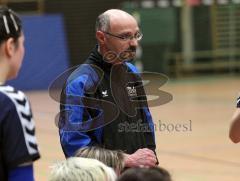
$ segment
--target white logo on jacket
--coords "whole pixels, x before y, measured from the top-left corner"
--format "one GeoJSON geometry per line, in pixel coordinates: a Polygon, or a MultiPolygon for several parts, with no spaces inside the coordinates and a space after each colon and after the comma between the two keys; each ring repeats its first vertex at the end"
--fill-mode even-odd
{"type": "Polygon", "coordinates": [[[126,87],[128,94],[130,97],[136,97],[137,95],[137,91],[135,87],[134,86],[130,87],[132,86],[127,86],[129,87],[126,87]]]}
{"type": "Polygon", "coordinates": [[[102,90],[102,95],[103,97],[107,97],[108,95],[108,94],[107,90],[103,91],[102,90]]]}

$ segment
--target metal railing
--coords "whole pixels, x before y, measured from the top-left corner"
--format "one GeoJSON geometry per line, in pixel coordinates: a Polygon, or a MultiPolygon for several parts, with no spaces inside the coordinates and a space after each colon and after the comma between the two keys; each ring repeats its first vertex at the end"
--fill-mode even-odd
{"type": "Polygon", "coordinates": [[[168,67],[169,72],[175,74],[177,78],[178,77],[183,76],[185,72],[186,73],[193,73],[199,71],[206,71],[211,70],[213,71],[226,70],[232,73],[236,69],[240,69],[240,49],[221,49],[217,50],[197,51],[192,52],[194,55],[193,59],[195,60],[190,64],[185,64],[184,61],[184,57],[183,53],[179,52],[175,53],[170,53],[166,56],[168,60],[173,60],[173,64],[168,67]],[[207,59],[207,61],[198,61],[202,59],[207,59]]]}

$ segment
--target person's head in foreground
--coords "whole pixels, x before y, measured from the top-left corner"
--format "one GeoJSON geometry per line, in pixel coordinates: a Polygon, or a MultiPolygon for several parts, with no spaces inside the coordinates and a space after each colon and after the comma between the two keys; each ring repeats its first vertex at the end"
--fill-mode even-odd
{"type": "Polygon", "coordinates": [[[71,157],[66,160],[57,163],[52,166],[52,169],[49,181],[115,181],[116,179],[116,175],[112,168],[108,167],[101,162],[95,159],[85,158],[75,157],[71,157]]]}
{"type": "Polygon", "coordinates": [[[110,9],[99,15],[96,21],[96,36],[98,43],[99,47],[99,51],[107,62],[121,62],[125,60],[130,60],[134,58],[136,54],[136,50],[138,46],[138,42],[142,39],[142,33],[141,33],[137,22],[135,18],[131,15],[124,11],[117,9],[110,9]]]}
{"type": "Polygon", "coordinates": [[[21,66],[24,54],[24,36],[22,31],[22,27],[20,18],[10,9],[9,8],[0,6],[0,82],[3,83],[7,80],[11,79],[16,77],[18,73],[21,66]]]}
{"type": "Polygon", "coordinates": [[[124,157],[123,152],[106,149],[99,147],[91,146],[93,147],[85,147],[81,148],[76,152],[75,156],[80,157],[91,158],[96,159],[102,162],[108,166],[114,169],[118,176],[120,174],[124,167],[124,157]]]}
{"type": "Polygon", "coordinates": [[[117,181],[172,181],[171,177],[168,171],[162,168],[158,167],[153,167],[149,168],[132,168],[127,170],[119,177],[117,181]]]}

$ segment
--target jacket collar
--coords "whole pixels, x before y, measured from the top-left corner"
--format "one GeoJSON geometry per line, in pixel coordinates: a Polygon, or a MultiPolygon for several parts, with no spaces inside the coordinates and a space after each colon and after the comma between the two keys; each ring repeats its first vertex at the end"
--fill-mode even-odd
{"type": "Polygon", "coordinates": [[[113,64],[107,62],[107,61],[103,59],[103,57],[98,50],[98,45],[99,47],[98,43],[93,49],[90,54],[90,59],[97,63],[99,66],[105,70],[109,70],[110,71],[113,64]]]}

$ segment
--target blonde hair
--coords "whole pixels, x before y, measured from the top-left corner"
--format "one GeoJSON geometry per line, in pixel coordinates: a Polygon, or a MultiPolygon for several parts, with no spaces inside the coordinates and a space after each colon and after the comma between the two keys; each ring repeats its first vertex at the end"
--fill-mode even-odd
{"type": "Polygon", "coordinates": [[[115,181],[116,179],[116,175],[113,170],[109,167],[108,167],[99,161],[94,159],[75,157],[71,157],[66,160],[55,163],[52,167],[51,174],[49,180],[50,181],[102,181],[115,181]]]}
{"type": "Polygon", "coordinates": [[[124,155],[122,151],[116,150],[109,150],[104,148],[93,146],[89,147],[85,147],[81,148],[76,152],[75,156],[79,157],[92,158],[96,159],[102,162],[108,166],[112,168],[116,171],[122,172],[121,171],[123,170],[124,166],[124,155]]]}

